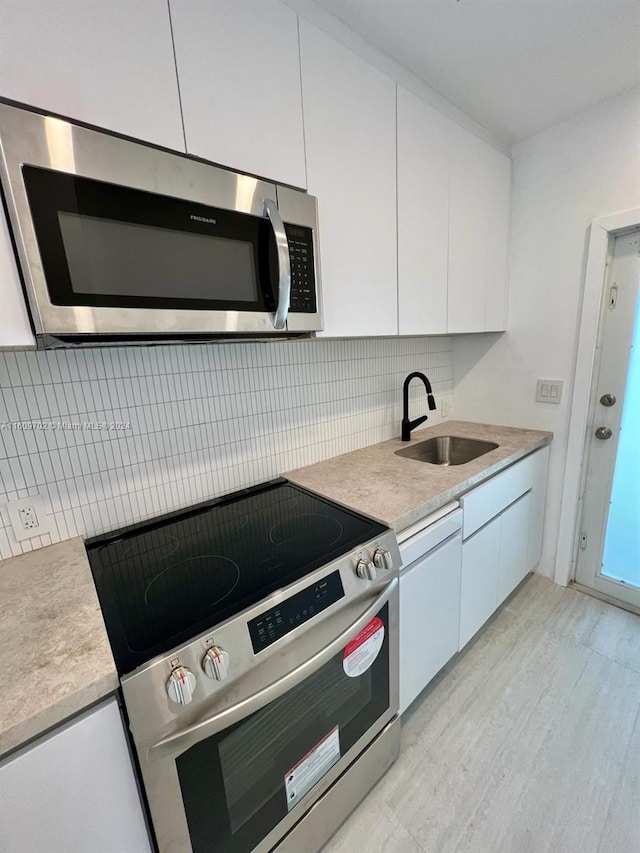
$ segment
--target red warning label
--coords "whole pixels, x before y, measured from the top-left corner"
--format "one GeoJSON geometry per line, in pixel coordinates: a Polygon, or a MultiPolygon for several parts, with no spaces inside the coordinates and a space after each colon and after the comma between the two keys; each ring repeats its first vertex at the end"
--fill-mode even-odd
{"type": "Polygon", "coordinates": [[[380,618],[374,617],[356,637],[346,645],[343,655],[343,669],[347,676],[356,677],[365,672],[373,663],[379,654],[384,638],[384,624],[380,618]]]}

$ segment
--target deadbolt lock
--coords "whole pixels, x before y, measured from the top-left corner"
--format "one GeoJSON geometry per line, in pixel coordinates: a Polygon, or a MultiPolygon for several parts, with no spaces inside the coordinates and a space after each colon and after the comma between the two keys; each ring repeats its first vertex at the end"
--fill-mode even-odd
{"type": "Polygon", "coordinates": [[[595,437],[601,440],[605,440],[610,438],[612,436],[612,432],[610,428],[606,427],[598,427],[595,432],[595,437]]]}

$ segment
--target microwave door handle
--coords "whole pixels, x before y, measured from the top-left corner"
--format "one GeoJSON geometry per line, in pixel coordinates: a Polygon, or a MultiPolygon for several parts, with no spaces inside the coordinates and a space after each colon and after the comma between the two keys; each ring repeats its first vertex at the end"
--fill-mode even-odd
{"type": "Polygon", "coordinates": [[[285,328],[289,309],[291,284],[291,276],[289,248],[285,227],[278,208],[276,202],[271,199],[264,199],[264,211],[270,222],[276,242],[278,265],[278,294],[276,311],[272,318],[273,325],[276,330],[281,330],[285,328]]]}
{"type": "Polygon", "coordinates": [[[360,632],[389,600],[398,588],[398,579],[394,578],[356,620],[336,638],[302,664],[281,678],[238,703],[210,717],[162,739],[149,748],[148,757],[153,761],[177,756],[195,744],[231,726],[264,707],[300,683],[323,666],[360,632]]]}

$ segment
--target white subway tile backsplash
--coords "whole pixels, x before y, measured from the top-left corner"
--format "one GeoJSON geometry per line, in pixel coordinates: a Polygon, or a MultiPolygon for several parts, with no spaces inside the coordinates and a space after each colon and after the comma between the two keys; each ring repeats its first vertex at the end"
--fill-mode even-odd
{"type": "MultiPolygon", "coordinates": [[[[15,542],[6,511],[0,511],[0,559],[79,534],[89,536],[276,477],[279,473],[390,438],[400,432],[402,382],[408,373],[418,369],[429,375],[438,404],[453,393],[453,358],[451,337],[276,342],[0,353],[0,503],[37,493],[43,494],[52,515],[51,533],[21,543],[15,542]]],[[[414,382],[409,396],[413,417],[425,409],[423,385],[414,382]]],[[[431,413],[430,423],[440,422],[440,410],[431,413]]]]}

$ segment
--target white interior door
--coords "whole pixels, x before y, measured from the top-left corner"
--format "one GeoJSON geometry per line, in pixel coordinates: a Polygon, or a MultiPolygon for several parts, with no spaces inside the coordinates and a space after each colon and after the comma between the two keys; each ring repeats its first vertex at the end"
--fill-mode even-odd
{"type": "Polygon", "coordinates": [[[596,357],[589,423],[590,438],[586,450],[588,457],[576,577],[577,581],[618,600],[640,607],[640,376],[639,262],[640,231],[616,237],[605,284],[596,357]]]}

